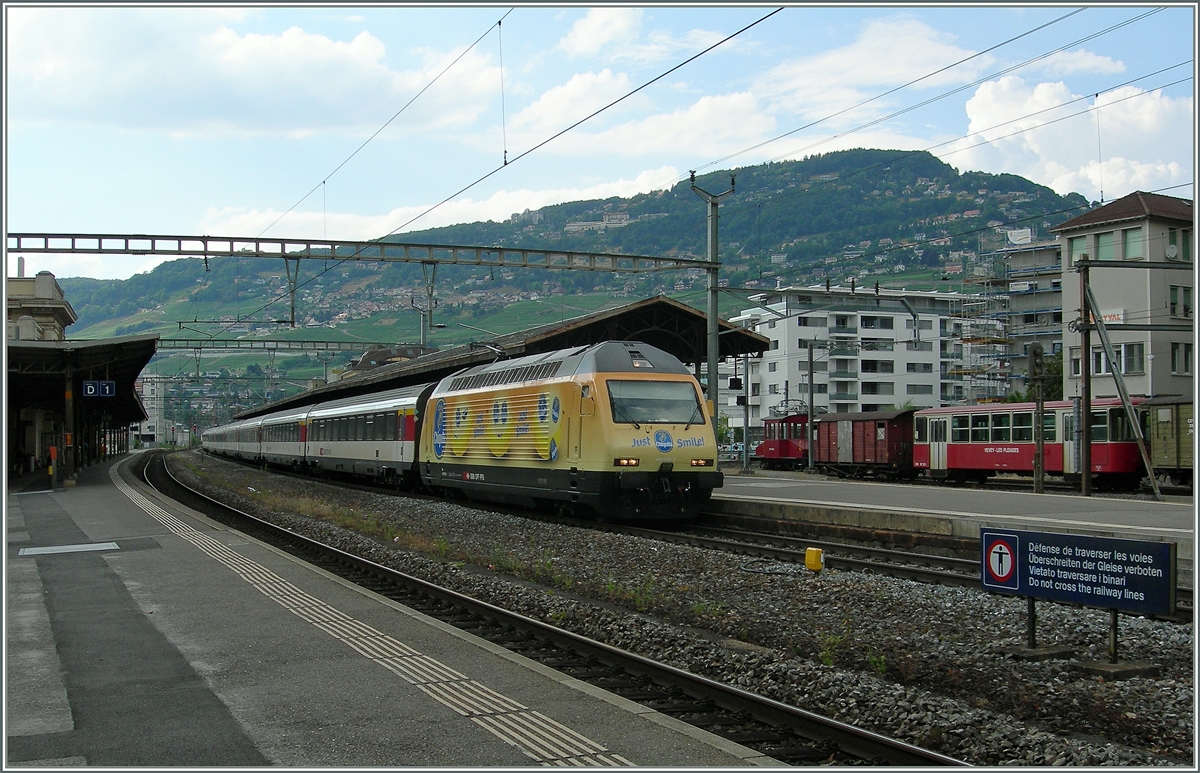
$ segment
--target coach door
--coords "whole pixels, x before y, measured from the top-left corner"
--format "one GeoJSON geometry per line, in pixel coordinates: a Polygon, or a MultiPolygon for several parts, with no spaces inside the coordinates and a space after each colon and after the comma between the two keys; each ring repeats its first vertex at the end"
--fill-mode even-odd
{"type": "Polygon", "coordinates": [[[947,470],[947,457],[948,419],[944,417],[930,417],[929,422],[929,470],[947,470]]]}

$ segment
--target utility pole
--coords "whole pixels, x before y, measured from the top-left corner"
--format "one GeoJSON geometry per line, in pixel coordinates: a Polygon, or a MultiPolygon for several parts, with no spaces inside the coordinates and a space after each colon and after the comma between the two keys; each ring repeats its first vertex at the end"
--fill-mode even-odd
{"type": "Polygon", "coordinates": [[[1035,395],[1035,408],[1033,420],[1033,429],[1035,445],[1035,451],[1033,465],[1034,493],[1044,493],[1044,394],[1043,390],[1045,371],[1043,346],[1037,342],[1030,344],[1028,355],[1029,375],[1033,383],[1035,395]]]}
{"type": "Polygon", "coordinates": [[[695,171],[690,172],[691,189],[708,204],[708,269],[707,348],[707,395],[711,410],[714,432],[717,425],[717,405],[719,384],[717,374],[717,368],[719,356],[719,326],[718,305],[719,283],[718,241],[718,207],[719,201],[734,192],[735,178],[731,174],[729,190],[715,195],[707,192],[695,185],[695,171]]]}
{"type": "Polygon", "coordinates": [[[1089,269],[1086,263],[1088,255],[1081,255],[1079,259],[1085,262],[1079,269],[1080,283],[1081,318],[1080,322],[1081,342],[1081,400],[1082,406],[1080,422],[1077,428],[1080,451],[1081,495],[1086,497],[1092,494],[1091,477],[1091,368],[1090,335],[1092,312],[1088,299],[1089,269]]]}

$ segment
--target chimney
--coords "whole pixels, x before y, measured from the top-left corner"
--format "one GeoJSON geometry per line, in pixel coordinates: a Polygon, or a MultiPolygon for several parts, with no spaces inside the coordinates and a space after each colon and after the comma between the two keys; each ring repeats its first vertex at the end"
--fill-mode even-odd
{"type": "Polygon", "coordinates": [[[25,274],[25,260],[24,256],[18,256],[17,261],[17,278],[24,278],[25,274]]]}

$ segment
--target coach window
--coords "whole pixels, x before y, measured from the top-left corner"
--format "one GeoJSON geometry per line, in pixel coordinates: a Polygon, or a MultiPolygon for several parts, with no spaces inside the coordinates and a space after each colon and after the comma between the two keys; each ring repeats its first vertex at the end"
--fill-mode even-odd
{"type": "Polygon", "coordinates": [[[993,414],[991,417],[991,442],[1010,442],[1010,430],[1011,416],[1008,414],[993,414]]]}
{"type": "Polygon", "coordinates": [[[971,416],[971,429],[970,438],[971,442],[988,442],[989,434],[989,416],[986,414],[976,414],[971,416]]]}
{"type": "Polygon", "coordinates": [[[1029,412],[1015,413],[1012,416],[1012,442],[1031,442],[1033,439],[1033,414],[1029,412]]]}
{"type": "Polygon", "coordinates": [[[951,442],[968,442],[970,439],[970,416],[966,415],[957,415],[952,417],[951,442]]]}
{"type": "Polygon", "coordinates": [[[928,422],[927,418],[923,416],[919,416],[914,419],[914,442],[921,443],[927,442],[927,426],[928,422]]]}
{"type": "Polygon", "coordinates": [[[1108,417],[1106,411],[1093,411],[1091,414],[1091,438],[1092,442],[1108,442],[1108,417]]]}
{"type": "MultiPolygon", "coordinates": [[[[1050,411],[1043,414],[1043,442],[1050,443],[1056,442],[1056,429],[1057,425],[1055,412],[1050,411]]],[[[1063,433],[1066,434],[1066,429],[1063,433]]]]}
{"type": "Polygon", "coordinates": [[[396,434],[397,418],[398,414],[382,414],[387,419],[384,421],[385,431],[385,441],[393,441],[397,439],[396,434]]]}
{"type": "Polygon", "coordinates": [[[1129,422],[1124,408],[1114,408],[1109,410],[1110,418],[1110,438],[1115,441],[1132,441],[1136,440],[1133,428],[1129,422]]]}

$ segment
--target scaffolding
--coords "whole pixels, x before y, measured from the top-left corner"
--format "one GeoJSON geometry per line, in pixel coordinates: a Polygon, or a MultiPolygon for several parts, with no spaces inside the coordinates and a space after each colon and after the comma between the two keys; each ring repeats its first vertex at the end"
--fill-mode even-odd
{"type": "Polygon", "coordinates": [[[943,350],[960,357],[946,364],[946,375],[961,378],[963,383],[963,396],[967,403],[1001,402],[1007,397],[1011,358],[1010,351],[1012,340],[1007,334],[1008,296],[1006,265],[1002,255],[990,253],[965,255],[961,294],[952,310],[952,328],[943,337],[943,350]]]}

